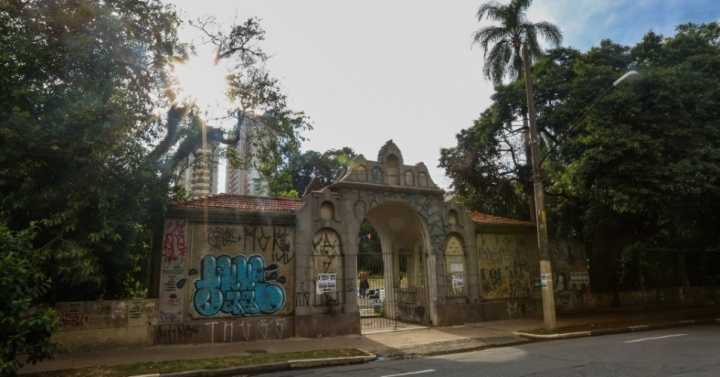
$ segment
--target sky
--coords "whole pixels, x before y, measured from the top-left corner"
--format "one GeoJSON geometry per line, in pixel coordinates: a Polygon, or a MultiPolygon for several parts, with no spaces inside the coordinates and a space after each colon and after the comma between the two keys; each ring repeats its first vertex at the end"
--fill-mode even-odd
{"type": "MultiPolygon", "coordinates": [[[[437,166],[441,148],[454,146],[457,132],[469,126],[490,103],[493,87],[482,75],[482,51],[471,44],[471,33],[487,23],[479,23],[474,16],[481,0],[204,0],[172,0],[183,18],[215,17],[218,23],[227,27],[250,17],[258,17],[267,33],[261,47],[272,56],[268,63],[269,71],[279,79],[292,109],[306,112],[315,128],[305,134],[309,139],[302,148],[321,151],[348,146],[374,161],[379,148],[391,138],[401,149],[406,165],[425,161],[435,182],[447,190],[451,182],[437,166]]],[[[634,44],[648,31],[669,35],[678,23],[720,21],[720,0],[535,0],[529,11],[530,21],[549,21],[557,25],[565,35],[563,45],[585,50],[608,38],[623,44],[634,44]]],[[[226,67],[213,64],[213,48],[204,44],[200,32],[185,24],[180,31],[181,39],[195,43],[197,53],[176,69],[182,98],[195,100],[206,111],[209,119],[222,115],[229,106],[225,93],[226,67]]],[[[224,170],[221,166],[220,188],[224,187],[224,170]]]]}

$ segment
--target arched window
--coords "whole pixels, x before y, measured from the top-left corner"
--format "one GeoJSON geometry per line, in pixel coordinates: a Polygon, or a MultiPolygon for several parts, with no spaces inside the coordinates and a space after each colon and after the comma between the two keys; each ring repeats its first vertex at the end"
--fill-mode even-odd
{"type": "Polygon", "coordinates": [[[423,172],[419,172],[417,176],[418,186],[423,187],[427,187],[428,185],[428,181],[427,174],[423,172]]]}
{"type": "Polygon", "coordinates": [[[371,174],[371,179],[372,183],[381,184],[384,182],[383,173],[380,167],[375,165],[372,169],[371,174]]]}
{"type": "Polygon", "coordinates": [[[386,162],[386,166],[385,166],[387,174],[387,183],[391,185],[400,185],[400,173],[399,168],[400,163],[398,157],[392,154],[387,157],[386,162]]]}
{"type": "Polygon", "coordinates": [[[410,171],[406,171],[405,174],[405,185],[408,186],[414,186],[415,182],[414,181],[414,176],[412,172],[410,171]]]}
{"type": "Polygon", "coordinates": [[[465,255],[462,241],[457,235],[451,235],[447,241],[445,249],[445,262],[448,287],[448,297],[464,297],[466,292],[465,255]]]}
{"type": "Polygon", "coordinates": [[[323,202],[320,208],[320,212],[319,214],[321,219],[325,221],[330,221],[334,219],[335,217],[335,212],[334,205],[330,202],[325,201],[327,202],[323,202]]]}
{"type": "Polygon", "coordinates": [[[450,210],[448,213],[448,224],[452,226],[454,226],[458,224],[458,216],[456,211],[454,210],[450,210]]]}
{"type": "Polygon", "coordinates": [[[316,233],[313,239],[312,271],[314,284],[315,297],[314,301],[315,305],[325,305],[331,301],[334,303],[340,303],[342,299],[343,257],[341,241],[338,233],[331,229],[322,229],[316,233]]]}
{"type": "Polygon", "coordinates": [[[368,180],[368,171],[366,166],[362,165],[359,165],[354,168],[354,179],[357,181],[363,182],[367,182],[368,180]]]}

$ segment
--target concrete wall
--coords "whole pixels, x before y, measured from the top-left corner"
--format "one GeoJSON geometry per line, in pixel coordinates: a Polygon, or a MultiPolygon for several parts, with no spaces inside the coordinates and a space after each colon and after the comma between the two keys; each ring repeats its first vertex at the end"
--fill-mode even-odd
{"type": "MultiPolygon", "coordinates": [[[[633,309],[631,307],[642,308],[681,307],[697,307],[715,305],[720,304],[720,287],[672,287],[672,288],[625,291],[618,292],[618,303],[620,307],[633,309]]],[[[580,310],[592,310],[613,308],[614,294],[610,293],[594,293],[590,295],[580,310]]]]}
{"type": "Polygon", "coordinates": [[[138,345],[148,345],[152,343],[151,323],[155,320],[157,309],[155,300],[141,299],[137,300],[76,302],[62,302],[57,304],[55,308],[58,313],[60,324],[60,331],[53,336],[53,340],[57,342],[64,349],[69,350],[138,345]]]}
{"type": "Polygon", "coordinates": [[[285,219],[278,221],[269,216],[265,218],[236,221],[222,216],[209,216],[207,221],[193,217],[189,212],[187,217],[170,218],[166,221],[162,255],[159,303],[159,321],[153,332],[153,342],[157,344],[226,342],[286,338],[294,335],[293,315],[295,306],[295,235],[294,226],[285,219]]]}
{"type": "Polygon", "coordinates": [[[551,240],[550,245],[550,251],[553,267],[555,295],[555,302],[556,308],[558,313],[580,311],[588,309],[592,299],[592,295],[590,289],[590,281],[588,267],[588,262],[586,249],[583,244],[575,241],[561,240],[551,240]]]}
{"type": "Polygon", "coordinates": [[[311,193],[304,198],[306,204],[297,213],[297,223],[296,242],[297,248],[296,267],[296,299],[295,322],[296,336],[307,337],[329,336],[360,333],[360,322],[356,299],[357,291],[356,269],[357,259],[357,231],[352,230],[355,223],[354,208],[346,203],[339,194],[327,191],[311,193]],[[319,279],[332,276],[335,282],[333,286],[318,287],[319,279]]]}
{"type": "MultiPolygon", "coordinates": [[[[539,315],[541,307],[539,283],[539,261],[537,249],[537,241],[534,227],[518,226],[488,227],[479,226],[476,243],[480,275],[481,295],[483,302],[481,310],[483,319],[515,318],[539,315]]],[[[560,313],[584,310],[591,300],[585,246],[579,243],[561,240],[552,240],[550,246],[557,309],[560,313]]]]}
{"type": "Polygon", "coordinates": [[[535,286],[539,275],[539,265],[535,234],[532,230],[525,227],[508,227],[496,229],[482,229],[476,234],[477,255],[482,299],[483,303],[481,311],[485,320],[528,317],[536,314],[541,290],[535,286]]]}

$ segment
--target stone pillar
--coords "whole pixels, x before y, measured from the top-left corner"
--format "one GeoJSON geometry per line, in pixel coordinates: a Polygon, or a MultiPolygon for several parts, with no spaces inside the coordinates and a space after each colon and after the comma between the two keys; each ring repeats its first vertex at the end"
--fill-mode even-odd
{"type": "Polygon", "coordinates": [[[381,240],[383,260],[384,283],[385,297],[384,307],[385,309],[385,317],[395,319],[397,315],[397,308],[396,293],[394,288],[395,284],[395,269],[393,261],[393,246],[391,237],[385,236],[381,236],[381,240]]]}
{"type": "Polygon", "coordinates": [[[439,296],[438,283],[439,274],[436,251],[432,249],[432,244],[429,242],[425,242],[427,247],[426,262],[427,270],[426,277],[426,281],[429,299],[429,304],[430,320],[433,325],[438,325],[437,306],[443,302],[439,296]]]}
{"type": "MultiPolygon", "coordinates": [[[[359,244],[357,234],[360,232],[354,232],[354,236],[352,231],[346,239],[346,245],[343,250],[344,254],[343,257],[344,261],[343,265],[344,273],[344,301],[345,311],[348,313],[359,313],[357,285],[358,278],[357,255],[359,244]],[[352,286],[347,286],[347,284],[352,284],[352,286]]],[[[357,229],[353,226],[350,226],[349,229],[357,229]]]]}

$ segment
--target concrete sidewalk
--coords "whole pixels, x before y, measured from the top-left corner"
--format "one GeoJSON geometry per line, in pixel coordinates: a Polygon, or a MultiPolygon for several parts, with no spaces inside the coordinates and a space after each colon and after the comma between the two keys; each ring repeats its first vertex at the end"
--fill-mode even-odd
{"type": "Polygon", "coordinates": [[[359,335],[354,335],[320,338],[292,338],[279,340],[227,343],[187,345],[164,345],[127,348],[117,348],[95,351],[65,353],[58,355],[53,359],[34,365],[29,365],[22,369],[20,373],[27,373],[88,367],[102,365],[108,366],[141,362],[150,362],[235,356],[259,352],[278,353],[345,348],[356,348],[382,356],[394,356],[402,354],[427,354],[459,347],[465,349],[470,347],[477,348],[527,341],[511,333],[516,330],[537,328],[543,324],[539,320],[509,320],[488,322],[450,327],[437,327],[359,335]]]}
{"type": "MultiPolygon", "coordinates": [[[[423,328],[400,331],[321,338],[292,338],[279,340],[210,344],[182,345],[164,345],[127,348],[118,348],[94,351],[60,354],[55,359],[22,368],[21,373],[79,368],[103,365],[107,366],[143,362],[198,359],[241,355],[260,352],[277,353],[348,348],[355,348],[382,356],[426,355],[455,352],[525,343],[531,340],[513,334],[515,332],[540,328],[544,325],[540,319],[523,319],[472,323],[459,326],[423,328]]],[[[567,316],[559,319],[557,327],[568,327],[588,324],[611,323],[619,321],[645,321],[650,322],[661,319],[688,319],[711,314],[705,309],[700,312],[689,310],[624,313],[613,312],[590,315],[567,316]]],[[[720,313],[716,307],[713,312],[720,313]]]]}

